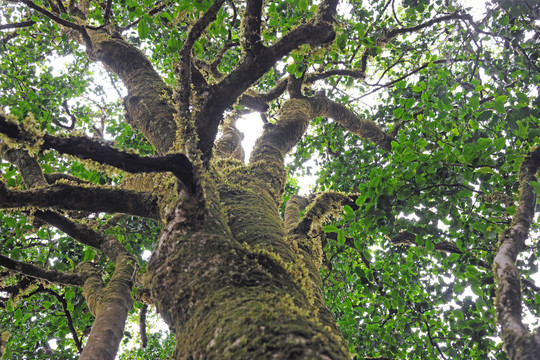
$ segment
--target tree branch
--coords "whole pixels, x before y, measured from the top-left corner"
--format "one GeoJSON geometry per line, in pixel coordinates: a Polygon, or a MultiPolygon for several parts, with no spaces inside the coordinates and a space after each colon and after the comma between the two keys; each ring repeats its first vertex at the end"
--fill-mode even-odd
{"type": "Polygon", "coordinates": [[[238,103],[256,111],[265,112],[269,109],[268,102],[276,99],[280,96],[286,91],[289,80],[288,76],[279,81],[271,90],[266,93],[256,94],[244,94],[239,98],[238,103]]]}
{"type": "Polygon", "coordinates": [[[73,211],[124,213],[144,217],[159,219],[159,210],[157,202],[157,198],[152,195],[128,190],[100,187],[79,186],[62,183],[57,183],[47,187],[24,191],[12,190],[8,189],[5,184],[0,182],[0,208],[9,209],[26,208],[55,209],[73,211]]]}
{"type": "Polygon", "coordinates": [[[195,43],[200,37],[209,24],[215,20],[218,12],[225,1],[226,0],[214,0],[213,4],[210,7],[195,23],[189,30],[187,37],[180,51],[179,56],[178,72],[179,82],[178,101],[179,99],[180,114],[185,117],[189,112],[191,92],[191,68],[192,64],[191,55],[192,49],[195,43]]]}
{"type": "Polygon", "coordinates": [[[141,349],[142,349],[146,348],[148,343],[148,338],[147,334],[146,321],[148,306],[147,304],[144,304],[140,311],[139,320],[139,329],[141,340],[141,345],[140,343],[141,349]]]}
{"type": "Polygon", "coordinates": [[[96,317],[82,354],[79,360],[92,360],[96,359],[109,360],[114,360],[124,331],[127,315],[133,304],[132,295],[133,278],[136,271],[136,261],[133,256],[126,252],[117,258],[115,270],[109,283],[104,288],[101,275],[90,263],[82,263],[79,270],[87,279],[84,285],[83,295],[90,310],[96,317]]]}
{"type": "MultiPolygon", "coordinates": [[[[170,1],[167,0],[157,5],[148,11],[147,13],[150,17],[160,12],[168,5],[170,1]]],[[[143,14],[142,16],[138,18],[138,19],[124,27],[119,28],[120,33],[130,29],[135,26],[141,21],[144,16],[143,14]]]]}
{"type": "Polygon", "coordinates": [[[242,42],[242,47],[246,55],[252,57],[257,55],[261,51],[263,47],[260,34],[261,28],[261,21],[263,0],[248,0],[246,6],[243,19],[242,42]]]}
{"type": "Polygon", "coordinates": [[[41,284],[39,290],[46,292],[54,296],[62,305],[70,331],[77,348],[77,349],[80,354],[83,350],[81,341],[78,336],[77,332],[74,326],[72,317],[70,312],[68,309],[68,304],[64,297],[51,289],[43,287],[41,284]]]}
{"type": "Polygon", "coordinates": [[[369,140],[387,151],[391,151],[391,144],[393,137],[381,130],[379,126],[369,119],[363,119],[343,105],[329,99],[325,96],[319,95],[309,99],[313,105],[319,108],[318,113],[320,115],[332,118],[344,128],[349,131],[361,137],[369,140]]]}
{"type": "Polygon", "coordinates": [[[107,0],[106,6],[104,14],[104,24],[106,24],[110,23],[110,21],[112,10],[112,0],[107,0]]]}
{"type": "Polygon", "coordinates": [[[382,42],[388,42],[394,38],[398,35],[408,33],[415,32],[438,23],[444,22],[450,20],[462,19],[461,18],[457,11],[453,13],[448,15],[435,18],[418,25],[411,27],[399,28],[393,29],[385,33],[383,37],[382,42]]]}
{"type": "Polygon", "coordinates": [[[49,11],[45,9],[40,7],[30,0],[18,0],[28,6],[29,8],[33,9],[57,23],[61,25],[78,31],[82,34],[86,33],[85,27],[71,22],[61,18],[49,11]]]}
{"type": "Polygon", "coordinates": [[[306,208],[309,204],[309,200],[304,197],[296,195],[292,195],[287,202],[285,207],[284,218],[284,223],[286,231],[289,233],[293,232],[297,226],[300,220],[299,217],[300,212],[306,208]]]}
{"type": "Polygon", "coordinates": [[[194,181],[193,166],[186,156],[182,154],[170,154],[158,157],[143,157],[130,153],[126,153],[83,136],[69,137],[56,137],[45,133],[41,139],[37,139],[31,135],[26,133],[21,129],[20,125],[7,119],[4,115],[0,114],[0,132],[15,140],[25,143],[30,143],[41,142],[41,149],[45,150],[52,149],[84,159],[88,159],[112,166],[131,173],[158,172],[171,172],[187,187],[190,192],[193,192],[194,181]]]}
{"type": "MultiPolygon", "coordinates": [[[[416,235],[407,231],[404,231],[390,239],[397,246],[418,246],[415,241],[416,235]]],[[[438,243],[434,243],[435,250],[450,253],[454,253],[462,255],[465,253],[459,249],[455,243],[448,241],[443,241],[438,243]]],[[[540,293],[540,288],[531,280],[524,278],[519,279],[523,285],[535,292],[540,293]]],[[[493,270],[492,264],[485,261],[477,257],[474,257],[474,260],[477,265],[489,271],[493,270]]]]}
{"type": "Polygon", "coordinates": [[[334,69],[319,73],[306,74],[306,82],[309,83],[316,82],[314,81],[325,79],[332,76],[346,76],[351,77],[357,79],[364,80],[366,77],[365,70],[359,69],[334,69]]]}
{"type": "Polygon", "coordinates": [[[29,27],[35,24],[37,22],[30,20],[28,21],[21,22],[6,24],[0,24],[0,30],[12,29],[29,27]]]}
{"type": "Polygon", "coordinates": [[[15,260],[0,254],[0,265],[15,272],[21,273],[25,275],[55,283],[60,284],[82,286],[84,282],[83,278],[79,274],[73,273],[66,273],[48,269],[24,262],[15,260]]]}
{"type": "Polygon", "coordinates": [[[537,180],[535,175],[540,167],[540,147],[536,147],[523,161],[518,176],[520,183],[520,194],[518,211],[514,217],[511,226],[501,234],[497,253],[493,262],[493,267],[497,284],[496,308],[498,321],[500,325],[506,352],[510,358],[521,358],[520,354],[527,354],[527,358],[535,358],[540,356],[540,335],[530,333],[522,321],[522,300],[520,284],[520,273],[515,264],[518,255],[524,247],[535,213],[537,196],[530,182],[537,180]]]}

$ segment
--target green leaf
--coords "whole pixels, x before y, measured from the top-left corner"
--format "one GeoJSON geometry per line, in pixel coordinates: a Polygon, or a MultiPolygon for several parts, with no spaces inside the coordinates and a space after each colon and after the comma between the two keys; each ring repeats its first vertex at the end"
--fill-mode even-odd
{"type": "Polygon", "coordinates": [[[49,309],[52,305],[53,303],[49,301],[43,301],[42,305],[45,309],[49,309]]]}
{"type": "Polygon", "coordinates": [[[167,47],[167,51],[171,53],[177,52],[180,51],[180,50],[182,46],[182,42],[178,39],[180,39],[180,34],[174,29],[171,33],[169,40],[168,38],[167,47]]]}
{"type": "Polygon", "coordinates": [[[461,294],[464,290],[466,286],[462,284],[458,283],[456,283],[453,285],[453,289],[454,293],[459,294],[461,294]]]}
{"type": "Polygon", "coordinates": [[[367,198],[368,193],[366,192],[365,192],[357,198],[356,197],[355,204],[358,206],[360,206],[364,204],[367,198]]]}
{"type": "Polygon", "coordinates": [[[492,168],[488,167],[484,167],[486,166],[480,168],[476,171],[483,174],[491,173],[494,173],[494,170],[492,168]]]}
{"type": "Polygon", "coordinates": [[[505,109],[504,102],[496,101],[494,102],[493,103],[493,108],[499,113],[504,113],[505,111],[505,109]]]}
{"type": "Polygon", "coordinates": [[[142,40],[148,37],[150,33],[149,23],[151,22],[151,17],[147,14],[145,14],[141,20],[138,25],[138,30],[139,36],[142,40]]]}
{"type": "Polygon", "coordinates": [[[355,216],[354,211],[351,206],[347,205],[344,206],[344,211],[346,219],[350,220],[354,218],[355,216]]]}
{"type": "Polygon", "coordinates": [[[483,297],[483,292],[481,288],[478,284],[474,283],[476,284],[472,284],[471,289],[473,293],[481,297],[483,297]]]}
{"type": "Polygon", "coordinates": [[[540,195],[540,183],[536,181],[530,181],[529,183],[533,188],[535,192],[539,197],[540,195]]]}
{"type": "Polygon", "coordinates": [[[492,140],[487,138],[479,138],[475,147],[475,150],[479,152],[486,150],[492,144],[492,140]]]}
{"type": "Polygon", "coordinates": [[[405,109],[403,108],[396,108],[398,109],[394,109],[393,112],[394,117],[398,118],[401,117],[405,109]]]}
{"type": "Polygon", "coordinates": [[[458,260],[460,256],[461,255],[457,253],[453,253],[447,257],[447,261],[452,263],[458,260]]]}
{"type": "Polygon", "coordinates": [[[337,39],[337,44],[340,50],[344,50],[347,44],[348,36],[348,34],[344,32],[339,35],[337,39]]]}
{"type": "Polygon", "coordinates": [[[89,248],[84,251],[84,256],[83,260],[86,261],[92,261],[94,259],[95,255],[95,251],[92,249],[89,248]]]}
{"type": "Polygon", "coordinates": [[[477,119],[479,122],[483,122],[488,120],[492,117],[493,113],[494,112],[487,110],[489,111],[485,111],[480,114],[477,119]]]}
{"type": "Polygon", "coordinates": [[[14,314],[15,321],[16,320],[21,320],[23,315],[22,310],[19,308],[18,307],[14,314]]]}
{"type": "Polygon", "coordinates": [[[290,64],[287,68],[287,71],[289,74],[294,75],[296,73],[297,65],[296,63],[294,63],[290,64]]]}
{"type": "Polygon", "coordinates": [[[479,107],[479,97],[476,95],[475,95],[471,97],[469,103],[473,110],[477,110],[479,107]]]}
{"type": "Polygon", "coordinates": [[[338,230],[337,238],[337,242],[340,246],[341,245],[345,244],[346,240],[346,238],[343,230],[341,229],[338,230]]]}
{"type": "Polygon", "coordinates": [[[199,54],[203,54],[204,50],[202,44],[198,41],[197,40],[194,44],[194,49],[195,53],[199,54]]]}
{"type": "Polygon", "coordinates": [[[338,230],[338,228],[334,225],[327,225],[323,227],[323,231],[328,233],[333,232],[337,232],[338,230]]]}

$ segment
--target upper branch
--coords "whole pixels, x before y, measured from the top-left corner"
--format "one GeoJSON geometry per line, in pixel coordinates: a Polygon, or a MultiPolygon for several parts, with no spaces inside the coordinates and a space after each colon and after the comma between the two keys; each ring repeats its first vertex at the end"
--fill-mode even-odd
{"type": "Polygon", "coordinates": [[[106,7],[104,14],[104,23],[107,24],[110,22],[111,15],[112,11],[112,0],[107,0],[106,7]]]}
{"type": "Polygon", "coordinates": [[[243,37],[242,46],[247,56],[255,56],[262,48],[261,38],[260,34],[261,28],[261,21],[263,0],[247,0],[246,8],[243,19],[243,37]]]}
{"type": "Polygon", "coordinates": [[[180,51],[179,58],[179,90],[178,94],[181,114],[187,114],[189,110],[191,91],[191,68],[192,64],[191,55],[192,50],[195,43],[200,37],[209,24],[216,19],[217,14],[225,0],[215,0],[208,10],[195,23],[190,29],[186,39],[180,51]]]}
{"type": "Polygon", "coordinates": [[[58,16],[48,10],[41,7],[37,5],[33,2],[29,0],[18,0],[25,4],[30,8],[33,9],[49,18],[55,22],[61,25],[78,31],[85,34],[85,28],[84,26],[73,23],[58,16]]]}
{"type": "MultiPolygon", "coordinates": [[[[162,11],[169,3],[169,1],[163,1],[163,2],[157,5],[148,11],[147,13],[150,17],[162,11]]],[[[144,15],[142,15],[135,21],[131,23],[126,26],[119,29],[121,33],[122,32],[128,30],[133,27],[137,25],[142,19],[144,15]]]]}
{"type": "Polygon", "coordinates": [[[217,84],[213,86],[201,110],[195,119],[199,138],[198,146],[202,153],[205,160],[209,160],[220,121],[224,111],[228,108],[254,83],[271,68],[278,61],[292,50],[304,44],[314,45],[328,43],[334,39],[335,35],[333,23],[336,12],[337,0],[325,0],[319,5],[319,9],[314,18],[307,23],[299,26],[285,35],[271,47],[264,47],[254,56],[244,56],[239,62],[237,67],[228,75],[217,84]]]}
{"type": "Polygon", "coordinates": [[[74,273],[65,273],[40,267],[35,265],[24,262],[14,260],[4,255],[0,255],[0,266],[2,266],[13,271],[20,273],[36,278],[42,279],[51,282],[60,284],[82,286],[85,280],[78,274],[74,273]]]}
{"type": "MultiPolygon", "coordinates": [[[[343,106],[323,96],[317,96],[309,98],[294,98],[284,103],[280,109],[279,118],[276,124],[266,128],[261,137],[257,140],[249,161],[254,166],[262,161],[266,166],[258,166],[258,170],[266,174],[270,173],[279,174],[284,172],[284,157],[300,140],[307,129],[310,121],[317,116],[327,116],[332,118],[350,132],[367,139],[386,150],[391,151],[392,137],[384,132],[372,120],[359,118],[355,113],[343,106]]],[[[280,178],[273,186],[275,191],[279,193],[284,185],[284,178],[280,178]]]]}
{"type": "Polygon", "coordinates": [[[414,32],[421,30],[432,25],[451,20],[461,19],[462,17],[457,11],[451,14],[439,17],[434,18],[421,24],[411,27],[398,28],[390,30],[384,34],[384,42],[387,42],[392,39],[398,35],[403,34],[414,32]]]}

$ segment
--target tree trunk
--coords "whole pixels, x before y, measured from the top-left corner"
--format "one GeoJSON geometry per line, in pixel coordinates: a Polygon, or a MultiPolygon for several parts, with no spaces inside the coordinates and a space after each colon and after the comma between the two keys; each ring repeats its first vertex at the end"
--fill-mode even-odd
{"type": "Polygon", "coordinates": [[[228,358],[237,359],[269,358],[276,359],[348,359],[347,348],[332,318],[325,316],[328,312],[322,299],[319,274],[306,267],[309,259],[302,257],[300,242],[287,236],[278,213],[278,209],[271,193],[253,178],[245,178],[244,191],[236,184],[218,184],[220,200],[228,205],[229,222],[220,203],[210,202],[204,218],[190,225],[185,212],[177,210],[162,236],[149,265],[149,279],[153,298],[158,310],[174,331],[177,339],[176,359],[228,358]]]}

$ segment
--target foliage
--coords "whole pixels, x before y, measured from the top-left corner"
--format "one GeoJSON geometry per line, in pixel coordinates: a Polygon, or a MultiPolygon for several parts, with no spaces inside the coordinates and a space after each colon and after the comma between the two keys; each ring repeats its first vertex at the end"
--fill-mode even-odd
{"type": "MultiPolygon", "coordinates": [[[[322,275],[326,301],[352,351],[358,358],[475,359],[505,359],[502,342],[498,336],[495,307],[496,284],[491,266],[498,247],[499,235],[509,227],[518,209],[519,170],[525,156],[540,143],[540,45],[540,6],[533,0],[488,2],[482,15],[469,16],[470,10],[453,1],[432,0],[376,1],[350,0],[340,2],[335,23],[335,40],[326,44],[298,46],[274,63],[249,90],[249,94],[267,94],[265,114],[268,129],[278,121],[280,108],[291,96],[291,89],[276,91],[282,81],[301,81],[303,97],[322,92],[330,99],[345,105],[360,117],[370,119],[394,138],[390,152],[347,131],[337,120],[319,116],[311,121],[308,131],[288,159],[289,181],[284,193],[284,204],[298,189],[298,178],[313,170],[318,176],[313,192],[332,190],[356,194],[355,200],[326,229],[322,275]]],[[[144,156],[158,153],[142,133],[126,124],[121,96],[127,93],[118,76],[99,63],[91,61],[68,29],[20,2],[6,2],[0,5],[0,66],[0,104],[4,112],[22,120],[33,114],[40,131],[52,135],[86,135],[118,149],[144,156]]],[[[53,284],[2,267],[0,274],[0,329],[11,334],[5,358],[76,359],[94,321],[83,296],[82,287],[53,284]]],[[[112,2],[112,13],[125,38],[143,51],[168,85],[178,89],[177,69],[190,28],[214,3],[208,0],[176,1],[125,0],[112,2]]],[[[107,283],[117,267],[100,251],[43,222],[30,206],[0,212],[1,256],[63,272],[76,272],[82,262],[91,261],[107,283]]],[[[192,47],[193,64],[211,86],[233,71],[244,55],[242,21],[245,2],[227,1],[192,47]]],[[[61,214],[115,239],[137,259],[139,276],[146,272],[148,256],[158,242],[163,225],[153,219],[104,212],[70,210],[61,214]]],[[[64,176],[62,183],[115,188],[128,179],[126,172],[49,150],[36,153],[45,177],[64,176]]],[[[283,35],[316,17],[320,2],[291,0],[264,2],[260,40],[267,46],[278,44],[283,35]]],[[[522,275],[522,304],[531,326],[539,326],[534,318],[540,315],[540,290],[531,279],[538,271],[539,243],[534,232],[517,262],[522,275]]],[[[120,359],[165,359],[174,349],[174,339],[153,333],[145,349],[125,350],[120,359]]],[[[4,158],[0,164],[3,183],[11,190],[29,189],[16,165],[4,158]]],[[[90,2],[87,22],[95,27],[105,26],[106,3],[90,2]]],[[[146,300],[142,281],[137,281],[133,291],[136,302],[132,316],[146,300]]],[[[256,111],[240,101],[226,112],[241,114],[256,111]]],[[[36,6],[53,10],[63,1],[35,1],[36,6]]],[[[61,18],[73,21],[75,15],[64,13],[61,18]]]]}

